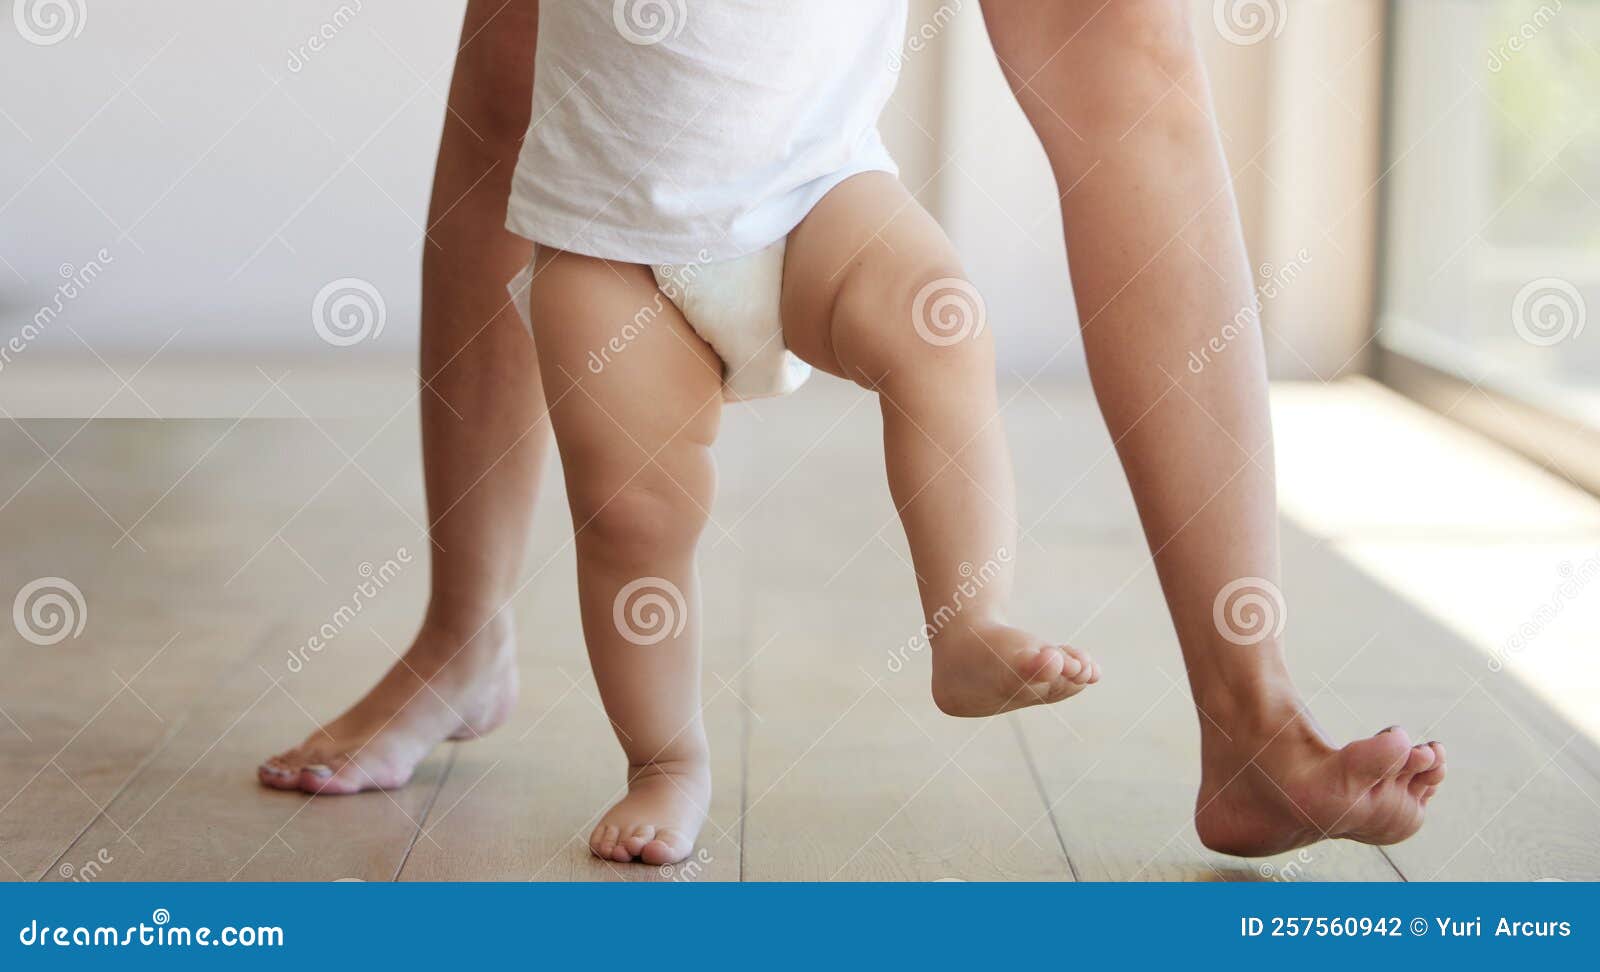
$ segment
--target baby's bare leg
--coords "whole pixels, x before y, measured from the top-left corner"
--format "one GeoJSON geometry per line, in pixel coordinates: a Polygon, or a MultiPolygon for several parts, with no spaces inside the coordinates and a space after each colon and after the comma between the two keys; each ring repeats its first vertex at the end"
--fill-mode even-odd
{"type": "Polygon", "coordinates": [[[688,856],[705,817],[710,790],[707,744],[700,715],[699,594],[693,553],[713,499],[715,473],[710,450],[720,418],[721,363],[657,289],[648,268],[541,250],[531,291],[532,319],[575,529],[581,614],[590,658],[608,716],[628,760],[628,794],[601,819],[590,839],[591,851],[605,859],[665,864],[688,856]]]}
{"type": "Polygon", "coordinates": [[[872,172],[850,179],[831,192],[791,235],[786,259],[783,302],[785,338],[791,350],[813,365],[877,391],[881,401],[889,482],[911,549],[925,621],[933,631],[933,694],[939,707],[952,715],[981,716],[1072,696],[1099,677],[1087,654],[1033,636],[1004,623],[1016,550],[1016,518],[1012,469],[997,406],[992,339],[978,300],[942,230],[891,175],[872,172]]]}

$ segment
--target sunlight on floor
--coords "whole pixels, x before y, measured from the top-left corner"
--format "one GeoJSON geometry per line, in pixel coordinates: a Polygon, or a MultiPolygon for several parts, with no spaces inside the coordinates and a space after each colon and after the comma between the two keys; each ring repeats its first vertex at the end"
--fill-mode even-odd
{"type": "Polygon", "coordinates": [[[1592,740],[1600,741],[1600,655],[1595,652],[1595,633],[1600,630],[1600,500],[1375,383],[1360,378],[1333,385],[1279,385],[1273,391],[1280,492],[1285,516],[1329,545],[1392,592],[1427,614],[1482,652],[1482,669],[1467,673],[1475,680],[1514,676],[1592,740]]]}

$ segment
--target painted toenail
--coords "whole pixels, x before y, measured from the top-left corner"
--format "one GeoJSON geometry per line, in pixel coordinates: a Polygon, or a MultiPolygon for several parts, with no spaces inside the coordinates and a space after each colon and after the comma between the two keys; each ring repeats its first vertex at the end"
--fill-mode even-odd
{"type": "Polygon", "coordinates": [[[333,770],[328,766],[321,764],[312,764],[304,767],[305,771],[310,773],[314,776],[321,777],[329,777],[333,774],[333,770]]]}

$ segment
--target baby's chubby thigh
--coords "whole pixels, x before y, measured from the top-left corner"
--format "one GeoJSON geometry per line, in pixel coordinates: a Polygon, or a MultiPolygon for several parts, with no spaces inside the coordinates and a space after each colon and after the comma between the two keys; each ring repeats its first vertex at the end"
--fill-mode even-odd
{"type": "Polygon", "coordinates": [[[540,247],[529,292],[529,307],[552,424],[560,451],[579,549],[609,559],[632,562],[642,569],[659,556],[674,557],[691,550],[711,507],[715,477],[710,451],[721,418],[721,361],[658,288],[648,267],[598,259],[540,247]]]}
{"type": "Polygon", "coordinates": [[[955,249],[941,227],[893,174],[870,171],[847,179],[827,194],[790,235],[783,283],[782,312],[785,344],[798,357],[817,368],[884,393],[915,394],[921,388],[941,387],[947,396],[964,386],[993,386],[993,343],[983,300],[967,278],[955,249]]]}

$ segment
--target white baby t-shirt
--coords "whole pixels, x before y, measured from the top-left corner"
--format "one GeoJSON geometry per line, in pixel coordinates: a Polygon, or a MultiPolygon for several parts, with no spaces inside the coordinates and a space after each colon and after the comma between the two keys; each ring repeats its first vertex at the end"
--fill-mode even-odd
{"type": "Polygon", "coordinates": [[[679,264],[730,259],[753,253],[786,236],[828,191],[854,173],[897,170],[878,133],[878,119],[893,89],[906,20],[906,0],[556,0],[541,4],[531,125],[515,171],[507,228],[542,244],[582,254],[641,264],[679,264]]]}

